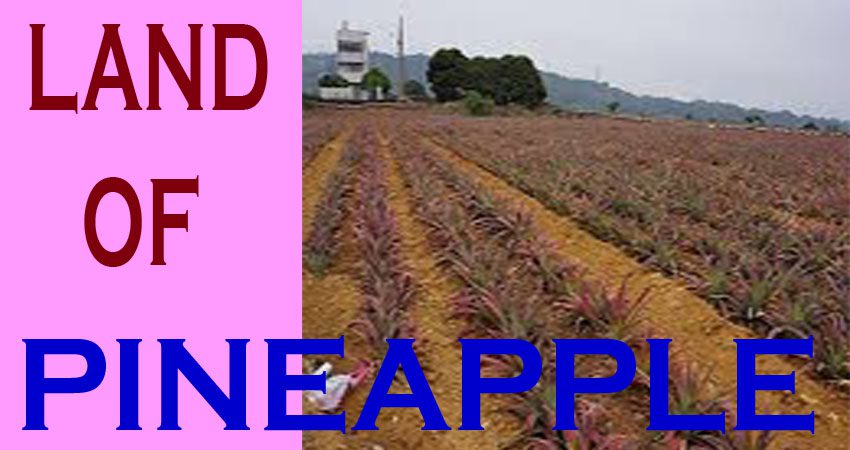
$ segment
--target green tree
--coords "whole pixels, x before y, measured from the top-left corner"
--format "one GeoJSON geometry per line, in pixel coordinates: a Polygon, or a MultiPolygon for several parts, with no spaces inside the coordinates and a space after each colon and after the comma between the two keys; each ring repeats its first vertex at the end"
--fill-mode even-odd
{"type": "Polygon", "coordinates": [[[378,68],[372,68],[365,74],[362,82],[367,91],[375,95],[379,93],[384,94],[388,93],[392,87],[392,83],[385,73],[378,68]]]}
{"type": "Polygon", "coordinates": [[[543,103],[547,95],[546,90],[538,71],[530,58],[520,55],[505,55],[499,61],[499,73],[500,79],[497,85],[507,99],[507,103],[516,103],[528,107],[536,107],[543,103]]]}
{"type": "Polygon", "coordinates": [[[619,110],[621,105],[619,102],[615,101],[611,102],[606,105],[607,110],[612,114],[616,114],[618,110],[619,110]]]}
{"type": "Polygon", "coordinates": [[[493,99],[497,105],[506,105],[512,103],[519,104],[529,107],[539,106],[546,98],[546,90],[541,78],[532,61],[524,56],[506,55],[500,58],[474,57],[467,62],[467,82],[463,87],[468,90],[474,90],[485,96],[493,99]]]}
{"type": "Polygon", "coordinates": [[[503,105],[509,103],[508,94],[503,85],[503,79],[502,68],[498,59],[483,57],[474,57],[467,62],[466,73],[467,74],[464,89],[468,91],[475,91],[482,96],[490,98],[494,100],[496,104],[503,105]]]}
{"type": "Polygon", "coordinates": [[[750,125],[758,125],[760,126],[765,124],[764,120],[761,116],[756,114],[757,115],[753,115],[745,117],[745,122],[750,125]]]}
{"type": "Polygon", "coordinates": [[[425,87],[419,82],[415,80],[409,80],[404,83],[403,90],[404,94],[409,98],[415,100],[421,100],[427,98],[427,93],[425,87]]]}
{"type": "Polygon", "coordinates": [[[441,102],[454,101],[463,98],[464,93],[464,89],[468,82],[467,64],[468,60],[464,54],[458,49],[452,48],[450,49],[440,49],[430,58],[427,73],[427,78],[436,97],[437,101],[441,102]]]}
{"type": "Polygon", "coordinates": [[[457,100],[464,97],[464,92],[475,91],[482,96],[492,99],[497,105],[518,104],[528,107],[536,107],[543,103],[548,93],[538,71],[530,58],[520,55],[505,55],[500,58],[476,57],[469,59],[457,49],[439,49],[429,61],[428,78],[432,90],[440,102],[457,100]]]}
{"type": "Polygon", "coordinates": [[[819,131],[819,127],[812,121],[810,121],[806,123],[801,127],[801,130],[810,131],[819,131]]]}

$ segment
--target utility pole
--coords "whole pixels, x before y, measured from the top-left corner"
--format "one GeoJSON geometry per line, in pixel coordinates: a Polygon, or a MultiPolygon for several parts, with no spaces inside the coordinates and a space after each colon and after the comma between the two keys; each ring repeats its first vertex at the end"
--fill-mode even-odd
{"type": "Polygon", "coordinates": [[[398,99],[402,101],[407,100],[404,88],[406,81],[406,72],[404,50],[404,23],[403,16],[399,15],[398,36],[397,42],[398,50],[397,54],[398,64],[398,72],[397,89],[398,99]]]}

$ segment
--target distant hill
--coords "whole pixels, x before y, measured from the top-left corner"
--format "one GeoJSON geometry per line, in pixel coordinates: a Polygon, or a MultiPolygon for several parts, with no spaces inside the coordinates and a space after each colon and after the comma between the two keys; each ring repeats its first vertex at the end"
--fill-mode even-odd
{"type": "MultiPolygon", "coordinates": [[[[662,118],[671,118],[726,122],[744,122],[746,117],[758,115],[769,125],[797,128],[812,121],[820,128],[850,131],[850,122],[795,114],[789,111],[770,111],[742,107],[734,104],[699,100],[689,102],[668,98],[636,95],[604,82],[571,78],[551,72],[540,72],[548,92],[548,102],[561,108],[585,111],[604,111],[609,103],[618,102],[622,113],[662,118]]],[[[313,93],[317,90],[317,79],[323,74],[333,72],[333,55],[324,53],[302,55],[302,92],[313,93]]],[[[423,54],[407,55],[406,62],[408,78],[417,80],[427,86],[426,74],[429,57],[423,54]]],[[[395,57],[386,53],[376,52],[370,54],[370,64],[380,68],[395,81],[397,74],[397,63],[395,57]]]]}

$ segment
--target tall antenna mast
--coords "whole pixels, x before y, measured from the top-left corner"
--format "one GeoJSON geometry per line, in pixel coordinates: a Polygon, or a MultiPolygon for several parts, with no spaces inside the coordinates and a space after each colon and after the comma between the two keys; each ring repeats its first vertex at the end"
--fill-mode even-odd
{"type": "Polygon", "coordinates": [[[399,15],[398,35],[397,42],[398,50],[397,54],[398,64],[398,70],[397,91],[399,100],[406,100],[406,96],[404,91],[404,87],[406,82],[406,73],[404,49],[404,22],[403,15],[399,15]]]}

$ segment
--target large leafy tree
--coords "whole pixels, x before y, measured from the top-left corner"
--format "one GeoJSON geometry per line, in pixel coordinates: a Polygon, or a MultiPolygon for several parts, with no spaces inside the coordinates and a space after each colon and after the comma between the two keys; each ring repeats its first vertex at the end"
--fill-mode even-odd
{"type": "Polygon", "coordinates": [[[499,60],[494,58],[480,57],[476,57],[468,61],[467,68],[467,82],[464,88],[469,91],[475,91],[484,96],[493,100],[497,104],[504,105],[510,102],[505,94],[500,64],[499,60]]]}
{"type": "MultiPolygon", "coordinates": [[[[531,59],[525,56],[505,55],[499,61],[499,82],[498,86],[508,103],[515,103],[530,107],[540,106],[547,96],[546,90],[538,71],[531,59]]],[[[498,102],[499,98],[494,98],[498,102]]]]}
{"type": "Polygon", "coordinates": [[[428,79],[439,102],[454,101],[463,98],[465,92],[475,91],[483,96],[492,99],[497,105],[520,104],[529,107],[539,106],[545,100],[547,93],[541,78],[532,60],[523,55],[506,55],[500,58],[478,57],[469,59],[457,49],[440,49],[432,57],[429,63],[428,79]]]}
{"type": "Polygon", "coordinates": [[[458,49],[450,48],[452,49],[440,49],[430,58],[427,73],[427,78],[438,102],[456,101],[463,97],[465,88],[468,83],[467,64],[468,61],[465,55],[458,49]]]}

